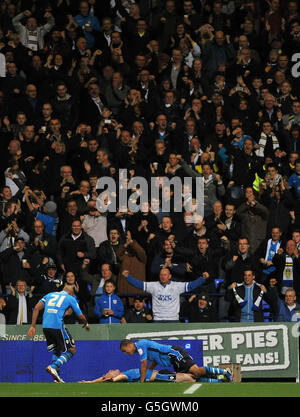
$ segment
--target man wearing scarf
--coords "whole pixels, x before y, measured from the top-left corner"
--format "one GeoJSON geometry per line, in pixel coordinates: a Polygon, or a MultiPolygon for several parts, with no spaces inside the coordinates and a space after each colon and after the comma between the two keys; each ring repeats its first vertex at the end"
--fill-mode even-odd
{"type": "Polygon", "coordinates": [[[297,302],[299,302],[300,296],[300,261],[299,252],[295,240],[288,240],[285,246],[285,250],[279,249],[272,259],[273,265],[277,268],[272,277],[277,280],[276,286],[279,294],[281,294],[281,298],[283,298],[287,288],[292,288],[295,290],[297,298],[297,302]]]}
{"type": "Polygon", "coordinates": [[[271,306],[275,306],[275,293],[271,287],[267,292],[266,287],[255,282],[255,273],[251,268],[246,268],[244,272],[244,279],[242,283],[233,282],[228,289],[225,296],[226,300],[231,302],[234,311],[235,321],[240,322],[263,322],[264,318],[262,304],[262,300],[265,299],[271,306]]]}

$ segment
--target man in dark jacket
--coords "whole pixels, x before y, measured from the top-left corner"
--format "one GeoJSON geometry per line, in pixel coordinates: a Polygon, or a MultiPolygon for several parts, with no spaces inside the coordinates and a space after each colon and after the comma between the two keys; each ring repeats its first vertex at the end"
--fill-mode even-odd
{"type": "Polygon", "coordinates": [[[69,94],[67,86],[63,81],[59,81],[56,86],[56,95],[52,102],[53,109],[56,115],[60,120],[63,128],[68,130],[69,129],[73,129],[77,126],[78,116],[78,106],[74,97],[69,94]]]}
{"type": "Polygon", "coordinates": [[[42,263],[40,267],[37,269],[37,273],[32,283],[31,290],[37,301],[45,295],[51,292],[59,291],[63,284],[62,280],[58,277],[57,272],[57,267],[51,258],[46,261],[46,263],[42,263]]]}
{"type": "Polygon", "coordinates": [[[243,273],[246,268],[250,267],[257,271],[257,261],[255,256],[250,254],[250,247],[248,239],[244,237],[240,237],[238,241],[238,249],[230,252],[225,256],[222,262],[222,267],[226,274],[226,278],[224,286],[226,288],[234,282],[241,283],[243,282],[243,273]]]}
{"type": "Polygon", "coordinates": [[[266,287],[255,282],[255,272],[248,267],[244,272],[242,283],[233,282],[226,292],[225,299],[231,303],[233,310],[235,321],[240,322],[264,322],[264,316],[262,304],[262,300],[265,299],[272,308],[276,308],[276,292],[271,288],[267,291],[266,287]]]}
{"type": "Polygon", "coordinates": [[[298,303],[300,299],[300,259],[298,250],[296,244],[294,240],[289,240],[286,244],[285,251],[281,247],[274,256],[272,260],[273,264],[276,269],[274,273],[270,275],[270,280],[275,279],[278,292],[283,297],[287,288],[293,288],[296,293],[298,303]]]}
{"type": "Polygon", "coordinates": [[[72,221],[71,232],[64,235],[59,241],[58,246],[57,259],[60,267],[64,272],[68,271],[72,271],[76,274],[79,275],[82,263],[85,259],[95,259],[96,255],[94,239],[82,230],[82,223],[80,219],[76,219],[72,221]]]}
{"type": "Polygon", "coordinates": [[[40,220],[34,220],[33,230],[34,229],[29,242],[28,247],[28,252],[30,259],[30,265],[33,270],[40,265],[43,260],[48,257],[55,259],[56,255],[57,245],[56,238],[48,233],[45,232],[45,228],[44,223],[40,220]]]}
{"type": "Polygon", "coordinates": [[[151,265],[151,273],[155,275],[155,276],[159,275],[160,271],[163,267],[168,267],[172,273],[172,277],[173,281],[179,281],[184,282],[186,281],[187,265],[184,261],[183,257],[177,255],[176,250],[172,245],[173,242],[171,242],[167,238],[164,242],[163,247],[161,252],[155,255],[151,265]]]}
{"type": "Polygon", "coordinates": [[[278,227],[272,227],[271,238],[266,238],[260,245],[256,253],[257,258],[258,260],[261,277],[261,282],[267,281],[268,283],[270,274],[273,274],[276,269],[273,264],[272,260],[275,255],[279,249],[285,247],[285,242],[282,238],[282,230],[278,227]]]}
{"type": "Polygon", "coordinates": [[[16,283],[16,287],[10,285],[11,290],[11,294],[7,296],[7,301],[6,306],[4,311],[6,315],[6,324],[27,324],[31,323],[32,316],[32,312],[34,305],[34,300],[31,296],[26,294],[27,282],[20,279],[16,283]]]}
{"type": "Polygon", "coordinates": [[[101,265],[106,263],[112,266],[113,273],[117,275],[118,274],[120,265],[119,265],[116,254],[117,249],[121,246],[120,235],[119,231],[115,228],[111,228],[109,232],[109,239],[105,241],[100,244],[97,250],[97,262],[101,265]]]}
{"type": "Polygon", "coordinates": [[[193,295],[187,300],[183,303],[181,307],[181,311],[180,315],[183,317],[186,317],[189,322],[217,322],[218,320],[216,309],[211,300],[209,296],[206,292],[202,292],[197,296],[193,295]]]}
{"type": "Polygon", "coordinates": [[[122,323],[148,323],[152,321],[152,314],[150,309],[146,307],[145,303],[145,299],[141,296],[137,296],[135,297],[134,298],[134,304],[130,307],[132,308],[127,309],[122,319],[122,323]]]}
{"type": "Polygon", "coordinates": [[[295,290],[291,289],[287,289],[285,293],[285,297],[284,300],[278,299],[278,314],[275,321],[284,322],[299,321],[300,319],[300,307],[299,303],[296,302],[296,295],[295,290]]]}
{"type": "Polygon", "coordinates": [[[241,234],[241,225],[239,220],[237,216],[234,204],[228,203],[225,207],[224,212],[222,212],[220,216],[212,219],[210,223],[208,218],[206,223],[209,230],[215,237],[216,239],[220,239],[225,236],[229,241],[231,249],[236,248],[238,240],[241,234]]]}
{"type": "Polygon", "coordinates": [[[258,173],[259,177],[264,177],[262,171],[262,167],[254,151],[254,142],[250,137],[244,140],[243,149],[241,149],[237,146],[229,145],[227,150],[229,154],[234,157],[234,162],[233,167],[232,178],[228,185],[232,190],[235,190],[236,194],[231,196],[238,199],[242,197],[242,189],[248,186],[252,186],[253,182],[255,178],[255,174],[258,173]]]}
{"type": "Polygon", "coordinates": [[[256,257],[250,253],[250,247],[248,239],[245,237],[241,236],[238,241],[238,248],[232,250],[227,254],[224,257],[221,262],[221,266],[225,274],[225,278],[220,288],[219,309],[219,321],[226,321],[228,318],[228,313],[230,305],[229,301],[224,296],[228,287],[234,282],[241,283],[243,282],[243,276],[245,268],[250,268],[253,270],[258,271],[258,265],[256,257]]]}
{"type": "Polygon", "coordinates": [[[24,238],[20,237],[17,237],[14,246],[10,247],[6,249],[0,253],[0,258],[2,274],[2,279],[3,289],[11,283],[15,285],[17,280],[22,279],[26,281],[29,284],[32,278],[29,272],[30,267],[27,261],[26,248],[24,238]]]}

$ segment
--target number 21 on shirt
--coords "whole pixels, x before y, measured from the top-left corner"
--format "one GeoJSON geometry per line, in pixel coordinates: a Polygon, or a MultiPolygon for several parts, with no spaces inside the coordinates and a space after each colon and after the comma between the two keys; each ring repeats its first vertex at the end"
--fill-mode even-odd
{"type": "Polygon", "coordinates": [[[63,302],[66,297],[65,295],[53,294],[48,302],[48,306],[54,307],[58,307],[59,308],[63,302]]]}

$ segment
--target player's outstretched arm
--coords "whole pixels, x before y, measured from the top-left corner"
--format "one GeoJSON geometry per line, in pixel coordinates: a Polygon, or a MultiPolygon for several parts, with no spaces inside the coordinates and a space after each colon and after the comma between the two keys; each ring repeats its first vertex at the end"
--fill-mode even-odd
{"type": "Polygon", "coordinates": [[[83,315],[85,314],[80,314],[79,316],[78,314],[78,319],[82,322],[83,326],[82,327],[86,329],[88,332],[90,329],[90,328],[87,320],[85,316],[83,315]]]}
{"type": "Polygon", "coordinates": [[[101,377],[94,380],[86,380],[78,381],[78,383],[98,383],[107,381],[108,380],[104,378],[106,377],[104,376],[101,377]]]}
{"type": "Polygon", "coordinates": [[[44,304],[40,301],[39,301],[34,308],[32,317],[32,321],[31,326],[28,332],[28,336],[31,338],[33,338],[35,334],[36,330],[36,324],[39,313],[44,307],[44,304]]]}
{"type": "Polygon", "coordinates": [[[78,382],[80,383],[92,383],[111,382],[116,382],[124,380],[127,380],[127,378],[120,370],[116,369],[117,370],[109,370],[106,374],[101,377],[94,380],[84,380],[78,382]]]}

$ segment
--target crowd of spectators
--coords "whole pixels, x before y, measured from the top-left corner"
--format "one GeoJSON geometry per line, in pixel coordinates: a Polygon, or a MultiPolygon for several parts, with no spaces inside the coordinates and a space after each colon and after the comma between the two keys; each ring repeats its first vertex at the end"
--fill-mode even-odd
{"type": "MultiPolygon", "coordinates": [[[[163,321],[202,322],[235,321],[264,321],[264,307],[267,303],[273,320],[293,321],[300,312],[300,116],[300,76],[298,58],[300,51],[300,8],[295,0],[82,0],[78,2],[67,0],[5,0],[0,2],[0,266],[0,316],[9,324],[30,323],[33,305],[45,294],[61,289],[65,282],[72,284],[81,307],[92,323],[118,323],[163,321]],[[196,179],[202,176],[204,185],[204,216],[197,218],[193,212],[174,210],[174,191],[167,181],[160,184],[160,197],[151,197],[136,214],[118,203],[118,194],[125,191],[128,196],[139,189],[128,187],[129,178],[144,177],[146,181],[189,177],[193,178],[192,199],[196,194],[196,179]],[[100,179],[108,177],[117,185],[115,193],[107,194],[104,203],[108,206],[117,200],[116,210],[102,213],[98,196],[103,193],[100,179]],[[170,201],[170,208],[163,211],[162,202],[170,201]],[[128,177],[119,174],[127,169],[128,177]]],[[[75,322],[70,314],[65,320],[75,322]]],[[[182,187],[183,200],[187,190],[182,187]]]]}

